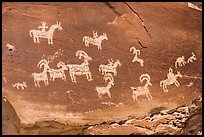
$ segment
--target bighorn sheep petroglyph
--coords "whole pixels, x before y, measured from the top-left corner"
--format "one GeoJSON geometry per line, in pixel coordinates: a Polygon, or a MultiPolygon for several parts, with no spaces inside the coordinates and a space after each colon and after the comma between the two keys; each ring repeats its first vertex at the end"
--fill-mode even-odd
{"type": "Polygon", "coordinates": [[[117,67],[122,65],[119,60],[117,60],[113,63],[112,57],[111,59],[108,59],[109,64],[105,65],[99,65],[99,73],[101,71],[103,76],[105,74],[108,72],[112,72],[114,75],[115,77],[117,74],[117,70],[116,69],[117,67]]]}
{"type": "Polygon", "coordinates": [[[131,88],[133,91],[132,96],[134,101],[137,101],[137,97],[142,95],[146,95],[146,96],[150,102],[151,99],[152,101],[152,97],[149,91],[148,85],[149,86],[153,86],[152,85],[150,82],[150,75],[148,74],[143,74],[140,76],[140,80],[141,84],[144,80],[146,80],[146,84],[142,87],[131,87],[131,88]]]}
{"type": "Polygon", "coordinates": [[[178,88],[180,86],[179,82],[177,80],[178,77],[182,78],[182,77],[181,73],[177,71],[177,74],[174,74],[172,68],[169,68],[169,71],[167,75],[167,79],[166,80],[162,80],[160,83],[160,87],[163,87],[164,92],[168,92],[168,90],[166,86],[168,85],[175,84],[178,88]]]}
{"type": "Polygon", "coordinates": [[[55,29],[62,30],[61,23],[61,22],[58,23],[51,26],[47,32],[45,29],[47,27],[45,22],[41,22],[42,24],[43,25],[38,27],[43,29],[41,30],[37,30],[33,29],[29,31],[30,37],[34,36],[33,37],[34,43],[40,43],[39,40],[39,38],[44,38],[48,39],[48,44],[50,44],[48,45],[53,44],[53,34],[55,30],[55,29]]]}
{"type": "Polygon", "coordinates": [[[84,75],[84,73],[87,77],[87,80],[90,81],[92,81],[93,80],[91,74],[90,70],[89,69],[89,65],[88,61],[91,60],[92,60],[92,58],[88,56],[89,55],[85,52],[81,50],[79,50],[76,52],[76,56],[80,56],[79,57],[80,60],[82,56],[84,58],[84,62],[81,64],[80,65],[76,64],[70,64],[66,65],[69,69],[70,76],[72,81],[73,82],[77,83],[76,78],[75,74],[76,75],[84,75]]]}
{"type": "Polygon", "coordinates": [[[13,84],[13,87],[16,87],[18,90],[20,86],[23,91],[25,86],[25,89],[27,87],[26,82],[21,82],[23,83],[17,83],[13,84]]]}
{"type": "Polygon", "coordinates": [[[179,57],[178,57],[175,62],[175,66],[177,69],[177,65],[182,66],[186,64],[185,59],[185,57],[183,56],[179,57]]]}
{"type": "Polygon", "coordinates": [[[48,64],[50,63],[46,60],[44,59],[42,59],[37,65],[37,67],[43,68],[41,67],[44,66],[44,68],[43,72],[37,73],[32,73],[34,80],[35,86],[36,86],[40,87],[39,83],[40,81],[44,81],[45,86],[46,85],[50,84],[48,82],[47,70],[51,69],[50,68],[48,64]]]}
{"type": "Polygon", "coordinates": [[[102,40],[108,40],[107,35],[108,34],[104,33],[100,36],[98,38],[98,36],[97,32],[94,32],[93,30],[93,38],[86,36],[83,37],[83,42],[84,42],[86,47],[89,47],[89,43],[94,45],[98,46],[98,50],[102,50],[102,45],[101,47],[102,40]]]}
{"type": "Polygon", "coordinates": [[[136,47],[131,47],[130,50],[131,53],[133,50],[133,54],[135,54],[135,56],[132,61],[133,62],[137,61],[138,62],[139,62],[142,68],[144,65],[144,60],[139,58],[138,59],[138,55],[140,55],[140,50],[135,48],[136,47]]]}
{"type": "Polygon", "coordinates": [[[104,80],[107,82],[108,79],[109,81],[106,87],[96,87],[95,89],[97,92],[99,98],[102,98],[102,95],[107,94],[108,94],[109,98],[111,98],[110,88],[114,85],[114,80],[112,74],[108,73],[104,75],[104,80]]]}
{"type": "Polygon", "coordinates": [[[49,69],[48,71],[50,75],[50,81],[52,79],[54,82],[55,78],[60,78],[65,81],[66,81],[66,76],[64,71],[67,70],[68,70],[68,69],[65,64],[66,63],[60,62],[57,64],[57,67],[60,69],[49,69]]]}

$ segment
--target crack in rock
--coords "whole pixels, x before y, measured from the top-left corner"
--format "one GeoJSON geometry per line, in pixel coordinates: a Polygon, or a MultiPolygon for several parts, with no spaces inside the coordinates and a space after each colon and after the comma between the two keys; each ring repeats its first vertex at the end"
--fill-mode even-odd
{"type": "Polygon", "coordinates": [[[132,9],[132,7],[126,2],[122,2],[127,5],[132,12],[135,13],[142,23],[142,25],[145,30],[151,39],[151,36],[146,26],[145,25],[143,20],[136,11],[132,9]]]}

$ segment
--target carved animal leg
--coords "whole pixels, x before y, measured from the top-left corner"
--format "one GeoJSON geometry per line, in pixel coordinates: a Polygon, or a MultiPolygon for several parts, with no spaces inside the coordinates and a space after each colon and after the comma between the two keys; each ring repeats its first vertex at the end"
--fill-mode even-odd
{"type": "Polygon", "coordinates": [[[168,90],[165,84],[163,87],[164,92],[168,92],[168,90]]]}
{"type": "Polygon", "coordinates": [[[33,36],[34,42],[35,44],[36,42],[36,37],[33,36]]]}
{"type": "Polygon", "coordinates": [[[37,86],[35,79],[34,82],[35,86],[37,86]]]}
{"type": "Polygon", "coordinates": [[[49,39],[51,40],[51,44],[53,45],[53,38],[49,39]]]}
{"type": "Polygon", "coordinates": [[[178,88],[180,85],[178,81],[176,79],[175,84],[178,88]]]}
{"type": "Polygon", "coordinates": [[[175,67],[177,68],[177,60],[175,63],[175,67]]]}
{"type": "Polygon", "coordinates": [[[24,88],[25,87],[21,86],[21,89],[24,90],[24,88]]]}
{"type": "Polygon", "coordinates": [[[19,89],[19,86],[17,84],[17,89],[19,89]]]}
{"type": "Polygon", "coordinates": [[[109,90],[107,93],[109,97],[110,99],[111,97],[110,91],[109,90]]]}
{"type": "Polygon", "coordinates": [[[137,58],[136,56],[135,56],[132,61],[133,62],[135,62],[137,58]]]}
{"type": "Polygon", "coordinates": [[[98,92],[98,97],[102,99],[102,95],[99,93],[98,92]]]}
{"type": "Polygon", "coordinates": [[[88,73],[87,76],[88,81],[92,81],[93,80],[92,77],[91,73],[88,73]]]}
{"type": "Polygon", "coordinates": [[[152,97],[149,92],[147,95],[146,93],[146,97],[147,97],[149,101],[153,98],[152,97]]]}
{"type": "Polygon", "coordinates": [[[50,39],[48,39],[48,43],[50,46],[51,41],[50,43],[50,39]]]}
{"type": "Polygon", "coordinates": [[[37,37],[37,43],[41,43],[39,41],[39,37],[37,37]]]}
{"type": "Polygon", "coordinates": [[[38,80],[37,82],[37,86],[40,87],[39,82],[38,80]]]}

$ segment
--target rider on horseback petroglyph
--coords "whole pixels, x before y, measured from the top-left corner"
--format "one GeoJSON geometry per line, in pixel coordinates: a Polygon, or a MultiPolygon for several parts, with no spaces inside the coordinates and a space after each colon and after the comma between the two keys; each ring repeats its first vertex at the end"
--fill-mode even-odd
{"type": "Polygon", "coordinates": [[[93,36],[95,40],[98,36],[97,32],[94,32],[93,30],[93,36]]]}

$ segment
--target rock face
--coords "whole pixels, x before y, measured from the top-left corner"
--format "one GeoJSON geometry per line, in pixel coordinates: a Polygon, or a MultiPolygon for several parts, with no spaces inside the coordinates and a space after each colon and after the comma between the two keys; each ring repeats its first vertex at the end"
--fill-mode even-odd
{"type": "MultiPolygon", "coordinates": [[[[128,2],[97,2],[41,3],[16,3],[2,2],[2,94],[12,105],[15,110],[16,114],[2,107],[4,119],[9,121],[3,123],[3,134],[124,134],[143,134],[147,135],[160,134],[202,134],[201,122],[202,110],[202,65],[202,37],[202,12],[188,8],[187,2],[174,3],[128,2]],[[108,69],[99,66],[108,64],[108,69]],[[106,76],[102,71],[110,71],[106,76]],[[162,86],[166,84],[167,90],[162,86]],[[56,28],[52,33],[52,28],[56,28]],[[48,38],[53,35],[53,39],[48,38]],[[72,74],[76,74],[76,79],[72,74]]],[[[7,103],[3,101],[3,106],[7,103]]]]}

